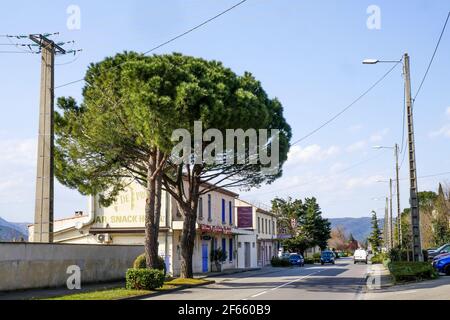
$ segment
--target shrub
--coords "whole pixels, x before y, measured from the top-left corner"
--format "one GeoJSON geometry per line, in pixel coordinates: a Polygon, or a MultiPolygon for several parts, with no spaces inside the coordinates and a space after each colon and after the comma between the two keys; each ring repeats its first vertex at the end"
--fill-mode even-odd
{"type": "Polygon", "coordinates": [[[372,265],[373,264],[383,264],[386,259],[388,258],[386,254],[384,253],[379,253],[375,255],[371,258],[372,265]]]}
{"type": "Polygon", "coordinates": [[[211,262],[220,262],[218,263],[224,262],[226,261],[228,256],[227,257],[227,252],[221,249],[222,248],[217,248],[219,249],[213,250],[211,252],[211,262]]]}
{"type": "Polygon", "coordinates": [[[271,259],[271,263],[272,267],[290,267],[291,265],[290,261],[287,259],[281,259],[277,257],[274,257],[271,259]]]}
{"type": "Polygon", "coordinates": [[[391,262],[388,266],[391,273],[393,277],[395,282],[419,281],[423,280],[434,279],[438,277],[437,273],[430,263],[426,262],[391,262]]]}
{"type": "Polygon", "coordinates": [[[305,258],[305,264],[314,264],[315,263],[314,258],[305,258]]]}
{"type": "MultiPolygon", "coordinates": [[[[133,267],[135,269],[147,269],[146,260],[146,258],[145,254],[141,254],[143,255],[138,256],[134,262],[133,267]]],[[[166,276],[167,271],[166,269],[166,265],[164,260],[162,257],[158,256],[157,269],[163,271],[164,276],[166,276]]]]}
{"type": "Polygon", "coordinates": [[[130,290],[153,290],[159,288],[161,288],[164,284],[165,277],[164,274],[161,270],[151,269],[128,269],[126,275],[126,288],[130,290]]]}
{"type": "Polygon", "coordinates": [[[313,256],[314,263],[320,263],[321,259],[321,253],[314,253],[313,256]]]}

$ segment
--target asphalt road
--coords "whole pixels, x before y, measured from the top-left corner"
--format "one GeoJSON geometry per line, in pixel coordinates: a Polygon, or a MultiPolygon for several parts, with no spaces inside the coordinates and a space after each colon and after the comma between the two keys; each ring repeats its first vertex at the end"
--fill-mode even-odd
{"type": "Polygon", "coordinates": [[[148,300],[350,300],[361,299],[367,271],[367,266],[362,264],[354,265],[351,259],[339,259],[336,265],[298,267],[285,269],[281,268],[265,268],[258,271],[229,275],[223,278],[214,278],[216,284],[203,287],[184,290],[151,298],[148,300]]]}

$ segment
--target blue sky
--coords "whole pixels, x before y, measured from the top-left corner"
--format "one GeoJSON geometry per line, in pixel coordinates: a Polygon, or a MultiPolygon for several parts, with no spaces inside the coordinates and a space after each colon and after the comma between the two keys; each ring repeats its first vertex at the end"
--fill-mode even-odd
{"type": "MultiPolygon", "coordinates": [[[[160,53],[179,52],[184,54],[219,60],[239,74],[249,70],[259,79],[270,96],[279,98],[284,105],[286,117],[293,129],[294,140],[299,139],[338,112],[363,92],[388,70],[390,65],[365,66],[360,63],[364,58],[399,59],[405,51],[411,55],[413,87],[414,93],[423,75],[450,7],[449,1],[403,0],[394,1],[380,0],[315,1],[273,0],[250,0],[241,6],[203,28],[156,51],[160,53]],[[381,30],[367,29],[367,7],[377,5],[381,11],[381,30]]],[[[271,186],[241,194],[244,199],[266,203],[276,196],[302,198],[316,195],[326,217],[368,216],[373,208],[382,213],[383,203],[371,199],[387,195],[387,185],[376,181],[394,176],[393,155],[390,151],[374,151],[371,146],[401,144],[402,130],[403,82],[400,66],[383,83],[336,121],[292,149],[284,177],[271,186]],[[358,167],[353,165],[371,159],[358,167]]],[[[75,48],[82,48],[83,52],[75,61],[72,56],[58,57],[56,72],[56,85],[82,78],[89,63],[124,50],[146,51],[214,15],[237,2],[229,0],[109,1],[18,1],[3,3],[0,13],[0,34],[18,34],[60,32],[59,41],[76,40],[75,48]],[[69,5],[77,5],[81,11],[81,30],[68,30],[67,25],[69,5]]],[[[10,221],[33,221],[35,177],[35,162],[40,68],[38,56],[25,54],[0,54],[0,79],[2,115],[0,121],[0,215],[10,221]]],[[[446,32],[434,64],[415,106],[415,120],[418,176],[450,171],[450,91],[448,87],[450,72],[450,30],[446,32]]],[[[86,210],[86,200],[78,194],[57,184],[55,198],[56,217],[68,217],[78,210],[86,210]]],[[[435,190],[439,181],[450,181],[448,175],[419,180],[419,190],[435,190]]],[[[55,95],[80,97],[82,83],[56,90],[55,95]]],[[[402,206],[408,206],[408,180],[401,183],[402,206]]],[[[400,177],[408,178],[406,161],[400,177]]],[[[8,39],[0,38],[0,43],[7,43],[8,39]]]]}

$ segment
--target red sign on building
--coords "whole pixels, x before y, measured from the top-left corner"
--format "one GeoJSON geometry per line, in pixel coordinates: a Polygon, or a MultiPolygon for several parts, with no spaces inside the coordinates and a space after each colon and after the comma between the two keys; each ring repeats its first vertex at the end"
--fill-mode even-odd
{"type": "Polygon", "coordinates": [[[253,208],[251,207],[238,207],[238,228],[253,228],[253,208]]]}

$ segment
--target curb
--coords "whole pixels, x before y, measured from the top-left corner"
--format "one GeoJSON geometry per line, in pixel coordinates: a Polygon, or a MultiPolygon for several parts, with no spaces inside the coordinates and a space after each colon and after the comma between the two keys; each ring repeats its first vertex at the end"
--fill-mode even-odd
{"type": "Polygon", "coordinates": [[[244,273],[249,272],[262,270],[262,268],[255,268],[253,269],[248,269],[238,270],[231,272],[224,272],[219,274],[211,275],[207,275],[199,277],[198,279],[204,279],[221,277],[229,275],[244,273]]]}
{"type": "Polygon", "coordinates": [[[201,284],[193,285],[183,285],[175,287],[175,288],[162,291],[155,291],[155,293],[148,294],[144,295],[138,295],[125,298],[121,298],[115,300],[117,301],[138,300],[159,296],[172,293],[174,292],[181,291],[187,289],[201,287],[217,283],[213,280],[211,280],[205,282],[201,284]]]}

